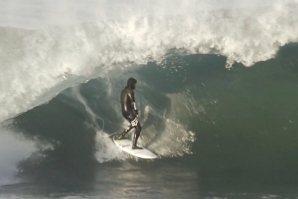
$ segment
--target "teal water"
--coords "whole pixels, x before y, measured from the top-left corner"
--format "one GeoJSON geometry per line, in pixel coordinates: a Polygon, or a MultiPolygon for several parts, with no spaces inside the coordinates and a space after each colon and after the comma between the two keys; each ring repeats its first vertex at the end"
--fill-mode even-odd
{"type": "Polygon", "coordinates": [[[298,107],[298,94],[295,88],[298,84],[297,61],[296,57],[298,49],[296,44],[290,44],[279,51],[277,57],[249,68],[236,64],[230,69],[225,69],[225,57],[213,55],[172,55],[162,64],[149,63],[121,73],[112,74],[106,78],[98,78],[64,91],[48,103],[37,107],[14,118],[9,126],[30,140],[37,139],[43,142],[50,143],[51,147],[41,150],[18,164],[18,176],[23,182],[11,185],[1,186],[1,196],[9,198],[99,198],[257,198],[297,198],[297,151],[298,107]],[[111,153],[108,149],[114,147],[103,137],[97,137],[99,133],[109,134],[120,131],[126,124],[121,116],[118,103],[119,93],[128,75],[136,77],[139,83],[135,92],[137,101],[141,114],[143,129],[141,138],[144,145],[159,155],[159,159],[151,161],[139,160],[117,152],[111,153]],[[85,106],[79,100],[79,95],[98,118],[94,121],[85,106]],[[74,96],[74,90],[79,91],[74,96]]]}
{"type": "Polygon", "coordinates": [[[39,2],[30,0],[0,1],[0,198],[59,198],[63,199],[86,198],[198,198],[209,199],[298,198],[297,164],[298,96],[297,90],[298,80],[298,44],[298,8],[296,0],[240,1],[199,1],[193,0],[177,1],[173,0],[113,1],[94,0],[79,2],[71,0],[55,3],[48,1],[39,2]],[[127,128],[127,123],[121,115],[119,95],[129,77],[137,78],[138,83],[135,95],[143,129],[139,143],[158,155],[158,159],[152,161],[137,159],[119,151],[108,136],[127,128]]]}

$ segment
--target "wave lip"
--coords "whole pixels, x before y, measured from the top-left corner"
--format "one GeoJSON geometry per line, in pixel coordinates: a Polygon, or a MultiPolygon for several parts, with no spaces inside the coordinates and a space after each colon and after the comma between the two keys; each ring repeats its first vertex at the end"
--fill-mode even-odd
{"type": "Polygon", "coordinates": [[[152,60],[160,64],[169,53],[179,52],[195,54],[200,53],[204,54],[213,53],[222,55],[227,58],[226,67],[231,67],[233,63],[238,62],[247,66],[273,58],[280,47],[290,42],[298,41],[298,10],[297,1],[276,1],[269,7],[211,10],[212,4],[207,4],[201,7],[192,1],[188,1],[180,4],[180,10],[174,6],[171,13],[153,6],[152,10],[148,11],[143,3],[144,14],[140,16],[140,9],[134,13],[119,13],[120,18],[114,18],[108,14],[95,22],[64,26],[54,26],[33,30],[21,30],[17,28],[0,28],[0,61],[1,65],[0,86],[0,102],[2,109],[0,116],[0,122],[10,118],[48,101],[64,89],[95,77],[104,76],[112,71],[122,69],[134,63],[140,65],[152,60]],[[210,9],[202,11],[206,7],[210,9]]]}

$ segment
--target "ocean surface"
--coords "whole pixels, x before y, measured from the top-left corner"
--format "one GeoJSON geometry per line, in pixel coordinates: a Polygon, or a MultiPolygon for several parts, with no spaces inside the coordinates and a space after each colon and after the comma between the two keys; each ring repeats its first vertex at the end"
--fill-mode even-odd
{"type": "Polygon", "coordinates": [[[70,0],[56,1],[17,0],[11,1],[0,0],[0,198],[16,199],[21,198],[31,199],[134,198],[143,199],[156,198],[240,199],[287,199],[298,198],[298,0],[241,1],[149,0],[74,1],[70,0]],[[144,160],[135,158],[116,149],[109,136],[122,131],[128,124],[121,115],[120,94],[130,76],[139,80],[135,92],[136,103],[140,113],[140,121],[143,128],[139,143],[159,156],[155,160],[144,160]]]}

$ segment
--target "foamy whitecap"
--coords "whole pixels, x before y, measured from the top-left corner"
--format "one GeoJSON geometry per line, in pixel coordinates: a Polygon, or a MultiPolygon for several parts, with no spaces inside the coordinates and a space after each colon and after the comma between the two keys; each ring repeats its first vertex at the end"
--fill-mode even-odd
{"type": "Polygon", "coordinates": [[[8,130],[2,127],[0,127],[0,137],[1,135],[0,144],[0,163],[1,161],[0,168],[0,186],[3,185],[15,183],[19,180],[16,176],[18,169],[17,167],[19,162],[28,158],[32,155],[31,154],[37,150],[36,144],[32,141],[24,139],[20,134],[16,134],[16,133],[10,130],[8,130]]]}
{"type": "Polygon", "coordinates": [[[16,2],[2,2],[0,26],[13,26],[17,28],[0,27],[0,71],[0,102],[2,109],[0,113],[0,121],[13,117],[36,106],[48,101],[64,89],[92,78],[105,75],[116,70],[120,70],[131,65],[127,63],[145,64],[149,61],[161,62],[169,51],[174,49],[188,53],[216,53],[227,57],[226,67],[231,67],[234,62],[238,62],[250,66],[257,62],[273,58],[281,46],[298,40],[298,10],[297,1],[271,1],[265,6],[256,3],[257,6],[243,1],[230,8],[231,0],[218,5],[218,1],[205,1],[199,2],[191,0],[187,1],[156,1],[155,4],[149,1],[136,2],[131,0],[126,4],[116,1],[101,1],[88,4],[66,1],[55,5],[49,2],[37,4],[32,3],[26,4],[15,4],[16,2]],[[32,15],[28,15],[29,10],[37,10],[32,15]],[[23,30],[18,27],[28,28],[32,30],[23,30]],[[95,8],[99,8],[95,13],[95,8]],[[16,14],[21,10],[20,14],[16,14]]]}

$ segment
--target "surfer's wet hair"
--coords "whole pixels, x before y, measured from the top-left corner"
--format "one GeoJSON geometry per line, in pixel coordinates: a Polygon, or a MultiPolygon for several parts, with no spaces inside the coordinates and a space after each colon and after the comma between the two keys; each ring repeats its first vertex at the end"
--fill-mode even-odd
{"type": "Polygon", "coordinates": [[[131,88],[132,89],[136,88],[135,87],[136,82],[137,84],[137,80],[134,78],[130,77],[127,81],[127,87],[131,88]]]}

